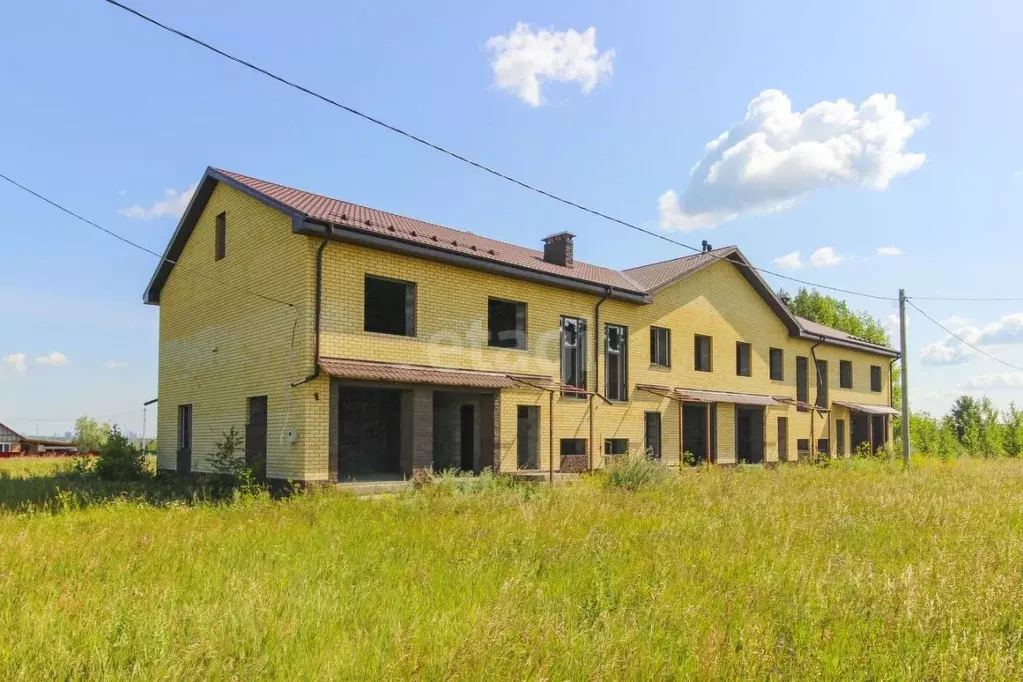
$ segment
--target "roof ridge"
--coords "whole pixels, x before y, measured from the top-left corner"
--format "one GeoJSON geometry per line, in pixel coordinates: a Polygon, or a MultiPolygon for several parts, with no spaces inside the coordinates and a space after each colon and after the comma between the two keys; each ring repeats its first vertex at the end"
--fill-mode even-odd
{"type": "Polygon", "coordinates": [[[730,249],[738,249],[737,245],[730,245],[725,247],[721,247],[707,251],[694,252],[694,253],[644,264],[625,269],[620,272],[626,272],[663,264],[689,258],[697,257],[709,253],[713,253],[730,249]]]}

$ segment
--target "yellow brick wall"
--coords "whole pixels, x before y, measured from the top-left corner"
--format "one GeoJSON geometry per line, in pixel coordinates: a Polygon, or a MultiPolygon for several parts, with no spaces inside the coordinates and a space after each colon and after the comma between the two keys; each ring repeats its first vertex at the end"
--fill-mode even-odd
{"type": "MultiPolygon", "coordinates": [[[[559,320],[563,314],[588,320],[587,349],[591,388],[594,362],[593,317],[598,297],[344,244],[331,243],[325,255],[322,355],[444,367],[541,374],[557,378],[560,374],[559,320]],[[363,298],[365,274],[415,282],[417,286],[417,326],[415,338],[363,332],[363,298]],[[487,303],[489,296],[527,303],[527,351],[487,347],[487,303]]],[[[679,454],[678,408],[674,402],[634,388],[638,383],[795,397],[795,356],[810,356],[811,342],[790,337],[785,326],[730,263],[718,262],[661,291],[648,306],[610,300],[601,307],[601,323],[623,324],[629,328],[629,402],[610,405],[594,399],[595,461],[600,464],[604,438],[628,438],[631,452],[643,451],[644,411],[662,412],[662,454],[666,461],[677,463],[679,454]],[[649,362],[649,326],[672,328],[672,368],[653,367],[649,362]],[[693,335],[698,333],[713,336],[713,373],[696,372],[693,368],[693,335]],[[735,375],[735,342],[741,340],[753,343],[752,377],[735,375]],[[785,379],[779,382],[769,380],[768,365],[771,346],[784,349],[785,379]]],[[[865,403],[888,404],[888,357],[823,344],[816,349],[817,359],[828,360],[829,397],[865,403]],[[854,362],[854,390],[838,389],[839,358],[854,362]],[[869,365],[882,366],[883,392],[869,392],[869,365]]],[[[526,388],[501,392],[501,470],[516,468],[516,405],[540,405],[540,468],[549,466],[549,410],[547,394],[526,388]]],[[[767,410],[765,435],[768,462],[777,460],[777,416],[789,416],[789,458],[796,458],[796,439],[809,437],[814,448],[817,438],[828,437],[828,417],[815,415],[811,437],[811,415],[786,407],[767,410]]],[[[589,438],[589,412],[586,401],[555,396],[555,464],[560,438],[589,438]]],[[[717,408],[718,462],[734,462],[734,407],[722,404],[717,408]]],[[[600,358],[599,392],[604,393],[604,359],[600,358]]],[[[817,394],[810,358],[810,399],[817,394]]],[[[326,431],[315,450],[327,452],[326,431]]],[[[327,416],[327,405],[316,408],[327,416]]]]}
{"type": "MultiPolygon", "coordinates": [[[[208,471],[207,457],[224,430],[245,427],[247,397],[268,395],[268,476],[320,481],[328,477],[330,379],[324,376],[295,389],[289,385],[311,371],[316,238],[293,235],[290,218],[223,184],[217,188],[161,294],[159,467],[174,469],[177,437],[177,405],[193,404],[193,467],[208,471]],[[227,258],[214,261],[214,223],[219,212],[227,211],[227,258]],[[239,291],[253,290],[297,304],[293,309],[239,291]],[[286,425],[299,431],[298,443],[290,446],[279,437],[286,425]]],[[[594,314],[597,297],[331,241],[324,254],[321,356],[560,376],[560,316],[585,318],[590,387],[594,386],[594,351],[594,314]],[[363,292],[366,273],[417,283],[417,336],[410,338],[363,332],[363,292]],[[528,351],[500,349],[487,346],[487,297],[526,302],[528,351]]],[[[662,454],[667,463],[679,462],[678,403],[635,389],[637,383],[795,397],[795,356],[810,356],[811,342],[795,339],[731,264],[718,262],[657,293],[649,306],[608,300],[601,308],[600,338],[606,323],[626,325],[629,332],[629,401],[608,405],[594,398],[594,462],[601,465],[604,438],[628,438],[631,453],[644,450],[644,411],[662,413],[662,454]],[[672,328],[671,369],[649,365],[649,326],[672,328]],[[693,334],[713,336],[713,373],[693,370],[693,334]],[[752,377],[735,376],[735,342],[741,340],[753,344],[752,377]],[[767,371],[771,346],[784,349],[785,381],[772,382],[767,371]]],[[[889,358],[821,344],[816,357],[828,361],[830,398],[887,405],[889,358]],[[854,362],[854,389],[839,389],[839,359],[854,362]],[[883,392],[869,392],[869,365],[882,366],[883,392]]],[[[517,404],[540,406],[539,455],[542,470],[548,468],[550,411],[547,393],[528,388],[501,391],[499,466],[505,471],[516,468],[517,404]]],[[[777,460],[777,416],[789,417],[789,457],[796,457],[796,439],[834,438],[834,420],[845,419],[847,452],[849,417],[841,408],[824,417],[806,414],[789,407],[766,410],[767,461],[777,460]]],[[[588,401],[554,396],[554,464],[557,468],[560,438],[590,438],[588,401]]],[[[734,406],[718,405],[718,462],[734,462],[734,406]]],[[[604,359],[601,353],[597,390],[604,393],[604,359]]],[[[810,400],[816,397],[811,359],[810,400]]]]}
{"type": "MultiPolygon", "coordinates": [[[[291,219],[223,183],[217,187],[161,293],[160,310],[158,467],[172,470],[176,463],[178,405],[193,405],[193,470],[209,471],[207,458],[224,431],[233,426],[244,434],[248,396],[268,396],[268,476],[279,478],[304,478],[318,466],[307,460],[306,436],[309,426],[307,405],[314,405],[315,384],[293,389],[289,385],[311,371],[312,339],[312,295],[316,241],[291,234],[291,219]],[[215,216],[226,210],[227,230],[225,259],[214,260],[215,216]],[[299,430],[299,443],[291,446],[280,439],[286,425],[299,430]],[[296,304],[294,309],[241,292],[242,288],[296,304]]],[[[329,396],[321,389],[319,403],[326,403],[329,396]]]]}

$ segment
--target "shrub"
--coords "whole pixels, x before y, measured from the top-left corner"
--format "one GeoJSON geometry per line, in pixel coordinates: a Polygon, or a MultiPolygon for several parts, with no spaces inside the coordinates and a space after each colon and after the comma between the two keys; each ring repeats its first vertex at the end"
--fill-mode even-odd
{"type": "Polygon", "coordinates": [[[215,449],[208,459],[211,467],[216,475],[224,479],[237,480],[246,469],[242,439],[236,428],[232,426],[227,432],[223,432],[221,438],[215,445],[215,449]]]}
{"type": "Polygon", "coordinates": [[[644,487],[656,484],[664,480],[667,474],[666,468],[661,464],[646,458],[636,457],[619,457],[612,460],[605,470],[604,486],[608,488],[618,488],[634,491],[644,487]]]}
{"type": "Polygon", "coordinates": [[[114,425],[110,430],[108,437],[99,450],[99,455],[93,468],[94,472],[101,478],[120,481],[141,479],[148,475],[144,455],[140,449],[131,444],[126,436],[114,425]]]}

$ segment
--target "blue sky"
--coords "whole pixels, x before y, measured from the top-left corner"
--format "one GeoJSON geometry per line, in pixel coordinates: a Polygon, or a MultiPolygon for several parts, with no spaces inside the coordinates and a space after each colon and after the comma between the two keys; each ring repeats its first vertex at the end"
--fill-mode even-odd
{"type": "MultiPolygon", "coordinates": [[[[669,234],[690,243],[738,244],[756,264],[778,270],[774,259],[800,251],[798,277],[836,286],[894,296],[901,285],[912,296],[1023,296],[1019,262],[1023,190],[1023,92],[1017,66],[1023,62],[1023,5],[1011,2],[804,3],[780,10],[777,3],[473,3],[329,3],[316,0],[221,2],[135,0],[137,8],[338,99],[537,185],[652,229],[663,229],[658,199],[673,189],[681,212],[712,209],[710,220],[688,220],[668,211],[669,234]],[[793,111],[852,112],[848,130],[795,147],[776,168],[752,151],[741,171],[760,170],[763,181],[753,187],[742,172],[710,192],[686,192],[694,165],[713,166],[706,144],[742,121],[751,102],[768,89],[773,110],[787,97],[793,111]],[[870,126],[861,104],[876,94],[895,96],[894,111],[912,129],[870,126]],[[897,147],[886,161],[862,145],[878,137],[897,147]],[[877,247],[901,248],[900,256],[877,256],[877,247]],[[550,75],[530,90],[529,74],[550,75]],[[679,231],[708,221],[717,227],[679,231]]],[[[46,0],[7,7],[0,35],[0,171],[154,250],[162,250],[175,225],[174,200],[213,165],[529,246],[557,229],[577,233],[577,258],[622,268],[688,253],[510,186],[226,62],[99,1],[46,0]]],[[[0,421],[23,431],[63,432],[78,414],[112,415],[128,429],[141,430],[140,403],[156,395],[158,310],[140,303],[155,261],[0,183],[0,380],[0,421]]],[[[1023,376],[988,359],[972,356],[917,314],[909,325],[913,407],[942,411],[959,391],[985,389],[999,404],[1023,400],[1023,376]]],[[[1023,302],[918,302],[1003,359],[1023,366],[1023,302]]],[[[890,303],[852,298],[848,302],[885,319],[896,311],[890,303]]],[[[737,127],[718,154],[764,126],[737,127]]],[[[814,134],[821,120],[804,122],[796,137],[814,134]]]]}

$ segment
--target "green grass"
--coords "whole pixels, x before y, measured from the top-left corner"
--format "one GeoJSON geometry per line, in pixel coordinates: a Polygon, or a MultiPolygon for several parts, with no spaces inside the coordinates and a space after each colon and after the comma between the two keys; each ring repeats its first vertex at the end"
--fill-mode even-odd
{"type": "Polygon", "coordinates": [[[115,494],[105,503],[100,495],[2,505],[27,479],[0,479],[0,633],[0,676],[12,679],[88,678],[235,679],[662,679],[666,678],[1021,679],[1023,662],[1023,462],[1001,461],[918,462],[908,473],[896,465],[857,462],[822,468],[689,471],[631,493],[595,481],[554,488],[492,482],[466,494],[449,482],[390,498],[367,500],[329,491],[281,501],[258,498],[223,505],[115,494]]]}

